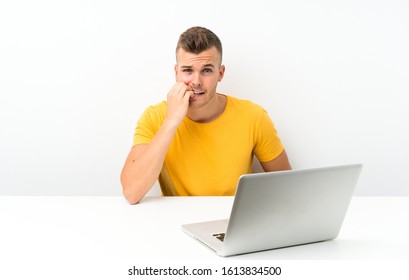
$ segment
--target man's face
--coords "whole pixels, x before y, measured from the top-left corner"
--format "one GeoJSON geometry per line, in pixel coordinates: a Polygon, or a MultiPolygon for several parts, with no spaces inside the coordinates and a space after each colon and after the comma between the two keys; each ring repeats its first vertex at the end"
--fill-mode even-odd
{"type": "Polygon", "coordinates": [[[221,59],[220,55],[215,47],[213,47],[198,54],[195,54],[187,52],[181,48],[178,50],[176,55],[177,63],[175,66],[176,81],[182,82],[191,87],[195,94],[190,99],[189,104],[190,108],[201,108],[210,102],[215,97],[217,84],[223,78],[225,66],[221,66],[221,59]]]}

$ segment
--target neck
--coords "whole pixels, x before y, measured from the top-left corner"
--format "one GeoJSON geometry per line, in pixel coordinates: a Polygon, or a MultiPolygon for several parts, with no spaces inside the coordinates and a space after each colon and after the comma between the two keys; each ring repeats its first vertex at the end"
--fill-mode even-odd
{"type": "Polygon", "coordinates": [[[216,94],[212,100],[209,103],[202,107],[198,108],[189,108],[187,113],[187,117],[196,122],[203,123],[211,122],[212,121],[216,119],[224,112],[227,100],[226,96],[221,94],[216,94]]]}

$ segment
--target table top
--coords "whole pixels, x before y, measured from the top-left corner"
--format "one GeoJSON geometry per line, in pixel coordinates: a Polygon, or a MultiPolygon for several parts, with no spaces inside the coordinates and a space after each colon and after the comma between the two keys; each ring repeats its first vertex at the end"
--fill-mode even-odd
{"type": "Polygon", "coordinates": [[[50,260],[62,262],[66,262],[73,259],[138,260],[145,262],[153,261],[189,261],[270,260],[409,260],[409,197],[353,197],[339,236],[334,240],[306,245],[222,258],[185,234],[181,229],[181,224],[228,218],[234,197],[145,197],[138,205],[129,205],[121,196],[70,196],[66,197],[44,196],[0,196],[0,220],[2,227],[0,234],[0,261],[14,267],[24,263],[32,263],[41,256],[41,262],[50,260]]]}

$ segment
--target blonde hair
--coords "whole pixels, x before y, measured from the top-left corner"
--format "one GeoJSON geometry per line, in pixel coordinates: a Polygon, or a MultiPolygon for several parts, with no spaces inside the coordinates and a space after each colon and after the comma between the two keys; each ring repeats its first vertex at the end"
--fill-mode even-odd
{"type": "Polygon", "coordinates": [[[222,45],[220,40],[217,35],[207,28],[196,26],[197,27],[192,27],[188,29],[180,35],[177,45],[176,49],[176,53],[181,48],[186,51],[191,53],[198,54],[212,47],[216,47],[216,48],[220,54],[221,59],[222,57],[222,45]]]}

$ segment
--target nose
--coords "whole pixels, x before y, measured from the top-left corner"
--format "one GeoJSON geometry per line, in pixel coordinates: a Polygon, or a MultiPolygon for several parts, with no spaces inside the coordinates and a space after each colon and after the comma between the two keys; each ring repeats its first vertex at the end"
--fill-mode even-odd
{"type": "Polygon", "coordinates": [[[200,74],[200,73],[195,72],[192,76],[192,80],[191,78],[190,85],[193,87],[201,87],[202,85],[200,74]]]}

